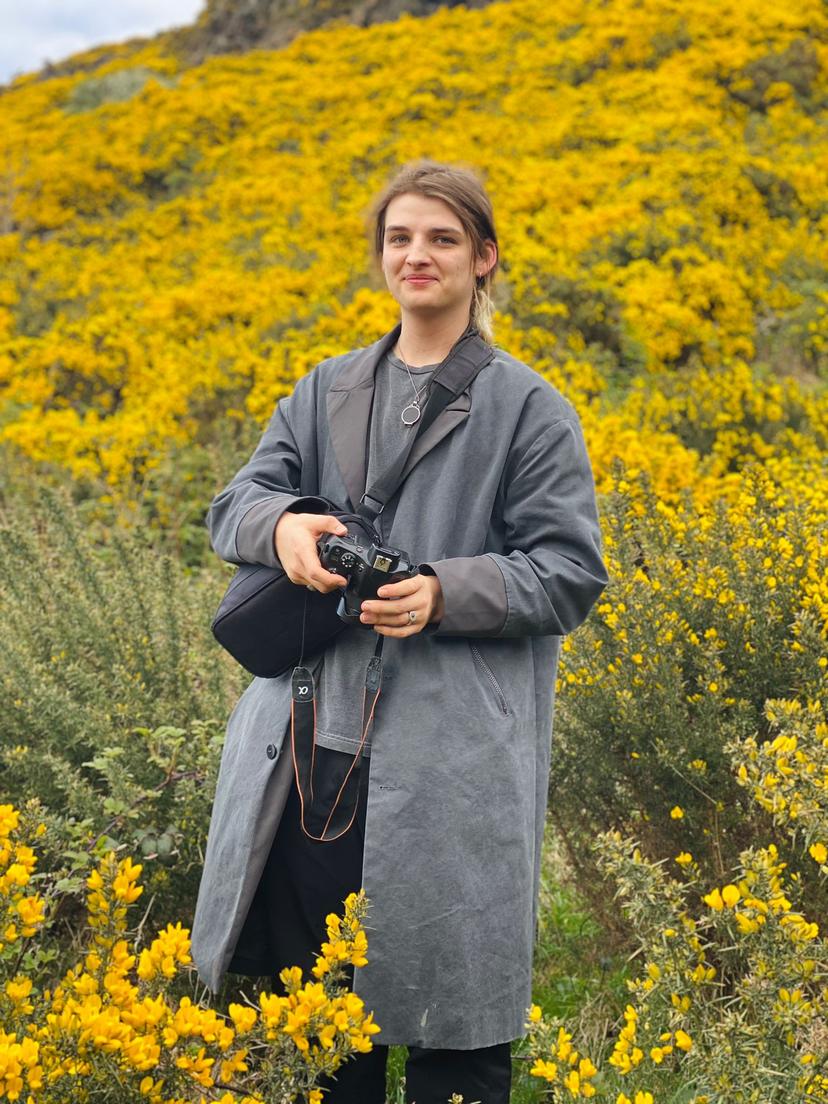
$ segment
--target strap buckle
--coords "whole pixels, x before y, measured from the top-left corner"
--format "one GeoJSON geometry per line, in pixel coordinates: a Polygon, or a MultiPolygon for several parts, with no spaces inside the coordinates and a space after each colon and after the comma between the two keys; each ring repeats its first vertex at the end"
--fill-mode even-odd
{"type": "Polygon", "coordinates": [[[385,507],[385,504],[376,499],[370,497],[366,491],[360,498],[360,505],[367,505],[375,514],[375,516],[379,516],[383,511],[385,507]]]}

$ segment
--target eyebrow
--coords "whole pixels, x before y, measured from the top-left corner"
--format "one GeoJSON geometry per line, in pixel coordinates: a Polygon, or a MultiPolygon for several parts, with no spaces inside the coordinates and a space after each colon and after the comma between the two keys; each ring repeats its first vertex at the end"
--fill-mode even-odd
{"type": "MultiPolygon", "coordinates": [[[[431,233],[451,233],[457,235],[462,235],[462,230],[456,227],[429,227],[431,233]]],[[[400,225],[386,226],[386,233],[397,231],[408,231],[408,227],[400,225]]]]}

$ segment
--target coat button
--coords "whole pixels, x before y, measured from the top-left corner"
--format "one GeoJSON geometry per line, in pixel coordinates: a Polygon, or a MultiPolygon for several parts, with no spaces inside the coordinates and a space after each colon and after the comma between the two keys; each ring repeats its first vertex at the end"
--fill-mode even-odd
{"type": "Polygon", "coordinates": [[[272,760],[276,758],[278,754],[278,751],[275,745],[271,744],[268,744],[266,750],[266,754],[268,758],[272,760]]]}

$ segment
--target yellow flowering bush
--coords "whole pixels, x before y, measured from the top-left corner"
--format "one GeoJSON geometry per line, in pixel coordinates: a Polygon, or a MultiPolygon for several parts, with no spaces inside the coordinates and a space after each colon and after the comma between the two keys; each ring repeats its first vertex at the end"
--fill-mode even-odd
{"type": "MultiPolygon", "coordinates": [[[[691,851],[682,851],[669,863],[647,859],[639,842],[615,830],[598,833],[593,845],[599,873],[613,881],[641,961],[636,976],[627,982],[631,996],[610,1049],[598,1056],[587,1093],[620,1104],[669,1101],[677,1088],[693,1092],[680,1098],[694,1104],[786,1104],[790,1101],[828,1101],[828,943],[813,910],[824,918],[828,847],[828,721],[822,698],[768,699],[763,711],[764,732],[729,741],[724,749],[737,780],[773,824],[786,830],[784,841],[743,849],[735,868],[711,886],[691,851]],[[791,872],[783,851],[805,865],[803,872],[791,872]]],[[[547,1021],[534,1005],[527,1024],[534,1076],[562,1085],[559,1040],[573,1037],[559,1021],[547,1021]]]]}
{"type": "MultiPolygon", "coordinates": [[[[30,891],[30,885],[37,862],[37,857],[33,849],[20,832],[20,812],[10,804],[1,804],[0,809],[0,962],[5,964],[17,960],[24,942],[36,933],[43,921],[45,904],[41,896],[30,891]]],[[[43,828],[39,825],[34,834],[41,835],[43,828]]]]}
{"type": "Polygon", "coordinates": [[[592,1080],[598,1070],[588,1056],[582,1055],[572,1044],[572,1035],[561,1021],[544,1018],[540,1006],[535,1004],[531,1006],[526,1024],[528,1043],[528,1052],[532,1060],[530,1075],[542,1080],[548,1087],[554,1101],[594,1097],[597,1091],[592,1080]]]}
{"type": "MultiPolygon", "coordinates": [[[[375,339],[396,319],[396,306],[371,276],[363,225],[366,205],[394,165],[422,155],[479,165],[493,197],[503,250],[497,340],[563,388],[583,412],[601,489],[616,455],[651,473],[662,494],[695,487],[704,497],[746,457],[817,451],[827,405],[813,386],[828,364],[828,302],[825,295],[824,132],[817,122],[826,96],[826,12],[818,0],[746,0],[736,12],[708,0],[677,10],[671,0],[570,1],[513,0],[478,11],[444,6],[428,17],[362,28],[339,24],[301,35],[286,48],[188,65],[171,38],[92,51],[54,73],[19,77],[5,91],[0,153],[0,436],[31,457],[65,466],[77,480],[103,479],[116,494],[144,501],[146,474],[186,445],[207,450],[228,423],[265,422],[275,403],[320,359],[375,339]],[[451,42],[450,57],[400,83],[400,66],[437,40],[451,42]],[[348,88],[347,112],[337,90],[348,88]]],[[[156,502],[162,527],[178,524],[183,495],[156,502]]],[[[200,501],[218,480],[200,470],[200,501]]],[[[172,465],[192,477],[197,464],[172,465]]]]}
{"type": "MultiPolygon", "coordinates": [[[[711,880],[737,862],[739,853],[757,839],[767,838],[768,818],[738,783],[726,746],[766,730],[765,702],[796,689],[802,700],[817,699],[824,690],[828,657],[828,495],[821,466],[813,464],[785,477],[753,462],[736,474],[737,493],[701,507],[688,499],[671,507],[655,492],[645,473],[631,474],[617,465],[615,490],[605,500],[602,517],[610,583],[585,624],[563,643],[557,682],[556,727],[550,812],[580,882],[598,910],[609,911],[594,877],[594,862],[583,843],[611,825],[637,837],[650,857],[691,853],[711,880]]],[[[773,771],[778,787],[794,785],[773,771]]],[[[808,842],[828,844],[828,839],[815,835],[808,842]]]]}
{"type": "Polygon", "coordinates": [[[700,888],[697,868],[679,884],[658,864],[647,861],[633,841],[609,832],[597,840],[603,870],[614,878],[646,961],[630,986],[634,999],[608,1061],[620,1074],[658,1097],[659,1072],[679,1065],[683,1083],[697,1088],[696,1101],[783,1102],[798,1099],[828,1099],[828,1033],[824,1028],[828,1011],[828,943],[796,904],[801,892],[797,875],[789,876],[774,844],[746,849],[730,881],[706,893],[700,888]]]}
{"type": "Polygon", "coordinates": [[[257,1003],[231,1003],[226,1015],[187,996],[173,997],[172,984],[191,964],[189,930],[171,923],[141,950],[126,927],[129,908],[142,896],[141,865],[108,852],[87,878],[87,926],[80,960],[55,983],[45,982],[34,968],[27,974],[20,943],[46,934],[44,901],[27,891],[36,859],[30,847],[16,837],[20,814],[11,806],[0,806],[0,902],[5,928],[0,949],[0,1099],[39,1104],[70,1100],[79,1102],[147,1100],[148,1104],[245,1104],[301,1101],[320,1104],[319,1079],[333,1075],[350,1056],[369,1051],[378,1028],[359,997],[345,987],[346,968],[366,965],[367,942],[362,922],[368,905],[362,892],[347,897],[343,915],[327,917],[327,938],[308,980],[296,966],[280,972],[284,993],[260,992],[257,1003]]]}
{"type": "Polygon", "coordinates": [[[755,735],[727,747],[737,766],[737,779],[751,794],[754,800],[773,817],[774,823],[786,829],[794,845],[807,851],[823,875],[828,874],[828,714],[823,700],[816,698],[803,703],[797,699],[772,699],[765,702],[764,716],[775,735],[761,742],[755,735]]]}
{"type": "Polygon", "coordinates": [[[528,1022],[532,1074],[553,1084],[561,1101],[580,1095],[624,1104],[669,1102],[678,1088],[694,1090],[681,1098],[693,1104],[787,1104],[795,1100],[828,1101],[828,942],[797,904],[800,887],[797,875],[788,876],[775,844],[744,850],[731,881],[704,893],[695,864],[681,864],[689,873],[679,882],[661,864],[646,859],[636,841],[610,830],[595,840],[601,871],[612,878],[641,955],[638,975],[627,983],[632,997],[612,1042],[596,1060],[580,1059],[570,1042],[572,1035],[557,1021],[546,1021],[537,1005],[530,1010],[528,1022]]]}

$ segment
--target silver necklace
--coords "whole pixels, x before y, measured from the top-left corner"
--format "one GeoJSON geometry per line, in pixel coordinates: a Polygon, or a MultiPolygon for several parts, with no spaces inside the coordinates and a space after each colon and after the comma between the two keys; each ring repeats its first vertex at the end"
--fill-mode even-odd
{"type": "Polygon", "coordinates": [[[397,345],[397,350],[399,357],[406,369],[408,373],[410,381],[415,393],[415,397],[403,410],[401,414],[401,419],[404,424],[408,426],[414,425],[419,419],[421,414],[420,405],[420,401],[422,396],[428,388],[427,382],[420,391],[414,383],[410,368],[402,355],[399,345],[397,345]]]}

